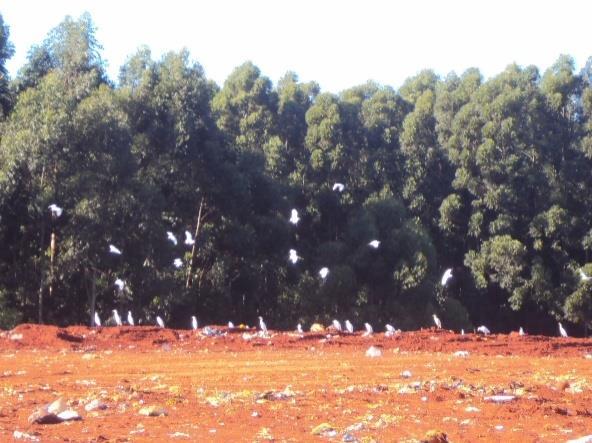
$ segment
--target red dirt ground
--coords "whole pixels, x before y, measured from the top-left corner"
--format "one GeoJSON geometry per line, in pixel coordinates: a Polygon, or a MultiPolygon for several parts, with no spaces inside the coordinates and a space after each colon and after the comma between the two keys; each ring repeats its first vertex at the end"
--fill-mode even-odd
{"type": "MultiPolygon", "coordinates": [[[[370,337],[316,334],[274,333],[268,338],[245,339],[242,332],[215,327],[227,335],[210,337],[191,331],[137,327],[110,327],[95,329],[80,326],[65,328],[24,324],[0,334],[0,442],[12,441],[15,430],[39,441],[97,442],[188,441],[253,442],[271,441],[309,442],[429,441],[472,442],[478,441],[521,442],[562,442],[592,433],[592,339],[553,338],[540,336],[492,335],[487,337],[432,330],[405,332],[390,338],[378,333],[370,337]],[[50,425],[30,424],[27,419],[37,408],[62,397],[83,420],[50,425]],[[154,417],[138,414],[146,405],[166,410],[166,415],[154,417]],[[512,402],[498,404],[485,399],[496,394],[514,395],[512,402]],[[97,398],[105,409],[86,411],[84,405],[97,398]],[[372,359],[364,354],[371,345],[380,349],[383,355],[372,359]],[[446,434],[447,440],[435,438],[432,430],[446,434]],[[454,356],[456,351],[469,351],[466,357],[454,356]],[[324,433],[314,428],[326,423],[324,433]]],[[[32,441],[25,436],[16,441],[32,441]]]]}

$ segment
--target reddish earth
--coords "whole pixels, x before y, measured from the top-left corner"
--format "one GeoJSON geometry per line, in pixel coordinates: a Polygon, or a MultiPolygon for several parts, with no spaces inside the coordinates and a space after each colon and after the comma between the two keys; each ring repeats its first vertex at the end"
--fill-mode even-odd
{"type": "Polygon", "coordinates": [[[566,339],[537,336],[497,335],[486,337],[431,330],[406,332],[390,338],[381,333],[370,337],[340,335],[329,339],[323,334],[272,333],[271,338],[243,338],[243,331],[208,338],[197,332],[146,327],[109,327],[95,330],[78,326],[63,329],[49,326],[23,325],[0,334],[0,441],[12,441],[15,431],[28,434],[15,441],[121,442],[162,441],[216,441],[227,442],[284,441],[418,442],[442,432],[450,442],[498,441],[562,442],[592,433],[592,339],[566,339]],[[82,416],[82,420],[48,425],[30,424],[27,419],[36,409],[61,397],[82,416]],[[147,405],[166,411],[166,415],[153,417],[138,414],[147,405]],[[515,396],[508,403],[494,403],[486,398],[501,394],[515,396]],[[381,349],[382,355],[372,359],[364,354],[371,345],[381,349]],[[97,398],[104,408],[88,412],[84,406],[97,398]],[[454,356],[456,351],[468,351],[468,357],[454,356]],[[314,429],[325,422],[324,431],[314,429]]]}

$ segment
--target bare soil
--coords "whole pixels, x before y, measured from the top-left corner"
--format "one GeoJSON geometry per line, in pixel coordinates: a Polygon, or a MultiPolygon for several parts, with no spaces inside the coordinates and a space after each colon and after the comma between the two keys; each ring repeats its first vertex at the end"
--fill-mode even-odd
{"type": "Polygon", "coordinates": [[[592,433],[592,340],[536,336],[502,335],[481,336],[428,329],[386,337],[381,332],[371,336],[319,333],[298,334],[272,331],[270,337],[255,337],[255,330],[229,330],[223,327],[213,327],[223,335],[205,336],[202,330],[194,331],[136,327],[109,327],[93,329],[81,326],[63,328],[25,324],[0,333],[0,442],[12,441],[17,430],[18,441],[102,442],[185,441],[256,442],[428,441],[473,442],[479,441],[522,442],[562,442],[592,433]],[[29,423],[28,418],[37,408],[61,398],[82,416],[82,420],[43,425],[29,423]],[[381,350],[381,356],[372,358],[365,355],[371,345],[381,350]],[[87,412],[84,406],[97,399],[101,408],[87,412]],[[507,394],[509,401],[499,404],[490,397],[507,394]],[[141,416],[140,410],[148,408],[161,416],[141,416]]]}

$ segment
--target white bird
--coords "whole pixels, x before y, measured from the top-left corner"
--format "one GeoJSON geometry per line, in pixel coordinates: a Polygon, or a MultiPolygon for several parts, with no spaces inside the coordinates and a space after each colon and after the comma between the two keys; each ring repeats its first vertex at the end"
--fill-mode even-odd
{"type": "Polygon", "coordinates": [[[157,325],[161,328],[164,328],[165,326],[163,319],[159,316],[156,317],[156,321],[157,325]]]}
{"type": "Polygon", "coordinates": [[[298,323],[297,326],[297,331],[299,334],[303,334],[303,331],[301,323],[298,323]]]}
{"type": "Polygon", "coordinates": [[[227,325],[229,329],[234,329],[235,327],[232,321],[229,321],[227,325]]]}
{"type": "Polygon", "coordinates": [[[301,257],[297,255],[297,251],[294,249],[290,249],[289,252],[289,261],[290,261],[294,264],[296,264],[299,260],[303,259],[301,257]]]}
{"type": "Polygon", "coordinates": [[[259,325],[261,330],[265,335],[268,332],[267,327],[262,317],[263,316],[259,316],[259,325]]]}
{"type": "Polygon", "coordinates": [[[332,188],[333,191],[343,192],[345,185],[341,183],[335,183],[332,188]]]}
{"type": "Polygon", "coordinates": [[[386,324],[385,327],[386,331],[392,334],[396,333],[395,332],[395,328],[390,324],[386,324]]]}
{"type": "Polygon", "coordinates": [[[296,209],[292,209],[291,212],[291,216],[289,220],[290,222],[291,223],[295,225],[299,222],[300,219],[298,215],[298,211],[296,209]]]}
{"type": "Polygon", "coordinates": [[[465,333],[464,329],[461,329],[461,335],[463,335],[464,337],[465,333]]]}
{"type": "Polygon", "coordinates": [[[114,320],[117,326],[122,326],[122,322],[121,318],[118,313],[116,309],[115,309],[113,310],[112,311],[114,320]]]}
{"type": "Polygon", "coordinates": [[[442,325],[440,320],[434,313],[433,315],[433,319],[435,324],[438,329],[441,329],[442,327],[442,325]]]}
{"type": "Polygon", "coordinates": [[[119,289],[117,290],[121,291],[124,289],[125,283],[122,279],[118,278],[117,278],[114,283],[114,285],[119,289]]]}
{"type": "Polygon", "coordinates": [[[377,249],[380,245],[381,242],[378,240],[373,240],[369,242],[368,245],[369,246],[375,249],[377,249]]]}
{"type": "Polygon", "coordinates": [[[56,218],[61,216],[63,211],[63,208],[60,207],[55,204],[52,204],[48,206],[48,209],[50,209],[52,217],[56,217],[56,218]]]}
{"type": "Polygon", "coordinates": [[[113,254],[120,255],[122,254],[121,250],[114,246],[115,245],[110,244],[109,247],[109,252],[113,254]]]}
{"type": "Polygon", "coordinates": [[[133,319],[131,311],[128,311],[127,317],[127,321],[130,326],[134,326],[134,319],[133,319]]]}
{"type": "Polygon", "coordinates": [[[324,279],[328,276],[329,272],[329,269],[326,267],[324,267],[320,269],[319,274],[320,275],[322,279],[324,279]]]}
{"type": "Polygon", "coordinates": [[[365,336],[369,336],[373,334],[373,328],[370,324],[366,322],[364,325],[366,330],[363,335],[365,336]]]}
{"type": "Polygon", "coordinates": [[[95,312],[94,315],[94,326],[99,327],[101,327],[101,321],[99,316],[97,312],[95,312]]]}
{"type": "Polygon", "coordinates": [[[579,272],[580,276],[580,280],[584,282],[589,281],[592,277],[587,275],[580,267],[579,272]]]}
{"type": "Polygon", "coordinates": [[[345,323],[346,330],[351,334],[354,330],[352,323],[348,320],[346,320],[345,323]]]}
{"type": "Polygon", "coordinates": [[[196,317],[194,316],[192,316],[191,319],[192,329],[195,330],[198,328],[198,322],[196,317]]]}
{"type": "Polygon", "coordinates": [[[442,286],[446,286],[447,282],[452,278],[452,268],[448,268],[444,273],[441,279],[441,282],[442,286]]]}
{"type": "Polygon", "coordinates": [[[489,335],[490,333],[490,331],[486,326],[482,325],[477,328],[477,331],[485,335],[489,335]]]}
{"type": "Polygon", "coordinates": [[[524,336],[525,334],[525,333],[522,327],[520,327],[519,330],[519,334],[520,336],[524,336]]]}
{"type": "Polygon", "coordinates": [[[342,331],[342,327],[340,322],[336,319],[335,318],[332,322],[333,327],[338,331],[340,332],[342,331]]]}
{"type": "Polygon", "coordinates": [[[559,330],[561,337],[568,337],[568,335],[566,331],[560,322],[558,322],[559,330]]]}
{"type": "Polygon", "coordinates": [[[175,260],[174,258],[173,264],[176,268],[180,268],[183,264],[182,260],[180,258],[176,258],[175,260]]]}
{"type": "Polygon", "coordinates": [[[185,242],[184,240],[185,245],[191,246],[195,244],[195,240],[192,236],[190,232],[186,230],[185,233],[185,242]]]}
{"type": "Polygon", "coordinates": [[[176,246],[178,243],[176,236],[171,231],[167,231],[167,239],[169,240],[176,246]]]}

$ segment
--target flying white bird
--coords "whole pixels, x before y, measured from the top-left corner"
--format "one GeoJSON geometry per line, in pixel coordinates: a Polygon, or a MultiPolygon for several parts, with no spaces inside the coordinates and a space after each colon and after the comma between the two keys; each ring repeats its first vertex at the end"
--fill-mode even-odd
{"type": "Polygon", "coordinates": [[[580,280],[584,282],[589,281],[592,277],[587,275],[582,269],[579,269],[580,279],[580,280]]]}
{"type": "Polygon", "coordinates": [[[121,318],[118,313],[116,309],[112,310],[113,317],[115,322],[117,326],[122,326],[122,322],[121,318]]]}
{"type": "Polygon", "coordinates": [[[289,220],[290,222],[291,223],[295,225],[299,222],[300,219],[298,215],[298,211],[296,209],[292,209],[291,212],[291,216],[289,220]]]}
{"type": "Polygon", "coordinates": [[[121,250],[114,246],[115,245],[110,244],[109,247],[109,252],[113,254],[120,255],[122,254],[121,250]]]}
{"type": "Polygon", "coordinates": [[[560,322],[558,322],[559,330],[561,337],[568,337],[568,335],[566,331],[560,322]]]}
{"type": "Polygon", "coordinates": [[[441,282],[442,286],[446,286],[447,282],[452,278],[452,268],[448,268],[444,273],[441,279],[441,282]]]}
{"type": "Polygon", "coordinates": [[[171,231],[167,231],[167,239],[169,240],[176,246],[178,243],[176,236],[171,231]]]}
{"type": "Polygon", "coordinates": [[[232,321],[229,321],[227,325],[229,329],[234,329],[235,327],[232,321]]]}
{"type": "Polygon", "coordinates": [[[192,236],[190,232],[186,230],[185,233],[185,242],[184,240],[185,245],[191,246],[195,244],[195,240],[192,236]]]}
{"type": "Polygon", "coordinates": [[[130,326],[134,326],[134,319],[133,319],[131,311],[128,311],[127,317],[127,321],[130,326]]]}
{"type": "Polygon", "coordinates": [[[198,328],[198,322],[196,317],[194,316],[192,316],[191,319],[192,329],[195,330],[198,328]]]}
{"type": "Polygon", "coordinates": [[[522,327],[520,327],[519,330],[519,334],[520,336],[524,336],[525,334],[525,333],[522,327]]]}
{"type": "Polygon", "coordinates": [[[345,323],[346,330],[351,334],[354,330],[352,323],[348,320],[346,320],[345,323]]]}
{"type": "Polygon", "coordinates": [[[369,336],[373,334],[373,328],[370,324],[366,322],[364,325],[366,330],[363,335],[365,336],[369,336]]]}
{"type": "Polygon", "coordinates": [[[97,312],[95,312],[94,315],[94,326],[99,327],[101,327],[101,321],[99,316],[97,312]]]}
{"type": "Polygon", "coordinates": [[[63,211],[63,208],[60,207],[55,204],[50,204],[52,205],[49,205],[48,209],[50,209],[52,217],[56,217],[56,218],[61,216],[63,211]]]}
{"type": "Polygon", "coordinates": [[[164,328],[165,326],[164,322],[160,316],[158,316],[156,317],[156,321],[157,325],[161,328],[164,328]]]}
{"type": "Polygon", "coordinates": [[[341,183],[335,183],[332,188],[333,191],[343,192],[345,185],[341,183]]]}
{"type": "Polygon", "coordinates": [[[301,323],[298,323],[296,329],[299,334],[303,334],[303,331],[301,323]]]}
{"type": "Polygon", "coordinates": [[[329,269],[326,267],[324,267],[320,269],[319,274],[320,275],[322,279],[324,279],[328,276],[329,272],[329,269]]]}
{"type": "Polygon", "coordinates": [[[333,327],[338,331],[340,332],[342,331],[342,327],[340,322],[336,319],[335,318],[332,322],[333,327]]]}
{"type": "Polygon", "coordinates": [[[486,326],[482,325],[477,328],[477,331],[485,335],[489,335],[490,333],[490,331],[486,326]]]}
{"type": "Polygon", "coordinates": [[[438,330],[442,328],[442,325],[440,320],[434,313],[433,315],[433,319],[435,324],[438,330]]]}
{"type": "Polygon", "coordinates": [[[265,335],[268,332],[267,327],[261,315],[257,318],[259,319],[259,325],[261,330],[265,335]]]}
{"type": "Polygon", "coordinates": [[[183,263],[181,259],[180,258],[176,258],[175,260],[174,258],[173,264],[176,268],[180,268],[181,267],[183,263]]]}
{"type": "Polygon", "coordinates": [[[381,242],[378,240],[373,240],[369,242],[368,245],[369,246],[375,249],[377,249],[380,245],[381,242]]]}
{"type": "Polygon", "coordinates": [[[301,257],[297,255],[297,251],[294,249],[290,249],[289,252],[289,256],[288,260],[295,264],[300,260],[302,259],[301,257]]]}
{"type": "Polygon", "coordinates": [[[122,279],[118,278],[117,278],[114,283],[114,285],[119,289],[117,290],[121,291],[124,289],[125,283],[122,279]]]}

